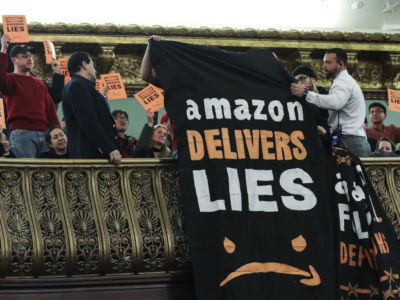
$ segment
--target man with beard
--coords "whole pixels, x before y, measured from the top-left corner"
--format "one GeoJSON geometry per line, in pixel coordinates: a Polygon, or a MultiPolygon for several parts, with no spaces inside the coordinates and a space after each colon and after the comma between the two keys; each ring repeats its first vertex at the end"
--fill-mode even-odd
{"type": "MultiPolygon", "coordinates": [[[[331,147],[331,137],[329,133],[329,127],[327,121],[329,114],[327,110],[320,108],[313,104],[308,104],[311,109],[317,124],[317,131],[321,138],[323,144],[323,148],[329,155],[331,147]]],[[[327,94],[327,90],[325,88],[316,85],[317,76],[314,70],[308,66],[302,65],[297,67],[293,70],[292,75],[296,81],[305,85],[308,90],[316,93],[323,94],[327,94]]]]}
{"type": "Polygon", "coordinates": [[[321,108],[329,110],[328,124],[333,136],[337,136],[339,145],[349,150],[354,154],[358,156],[369,156],[371,150],[366,138],[365,132],[363,127],[365,114],[365,100],[362,91],[353,77],[348,74],[347,69],[347,53],[342,49],[338,48],[328,49],[323,60],[323,68],[326,78],[334,80],[328,95],[322,95],[308,89],[308,87],[300,82],[291,84],[291,93],[299,98],[305,96],[305,100],[321,108]]]}
{"type": "Polygon", "coordinates": [[[68,60],[68,69],[71,75],[71,80],[64,88],[62,100],[62,106],[68,134],[68,152],[70,158],[108,158],[111,163],[118,165],[121,161],[121,156],[116,142],[117,136],[114,119],[111,114],[109,104],[102,94],[95,89],[96,73],[93,62],[88,53],[84,52],[74,52],[68,60]]]}
{"type": "Polygon", "coordinates": [[[6,96],[6,102],[8,113],[8,123],[11,130],[10,139],[10,148],[17,158],[34,158],[40,153],[48,150],[44,137],[46,129],[51,125],[59,125],[59,122],[54,103],[43,81],[31,75],[30,71],[33,67],[33,59],[32,55],[36,52],[35,48],[29,46],[25,44],[16,45],[10,51],[11,60],[14,65],[14,73],[7,73],[8,63],[7,50],[10,43],[10,37],[4,34],[1,38],[0,69],[0,91],[6,96]]]}

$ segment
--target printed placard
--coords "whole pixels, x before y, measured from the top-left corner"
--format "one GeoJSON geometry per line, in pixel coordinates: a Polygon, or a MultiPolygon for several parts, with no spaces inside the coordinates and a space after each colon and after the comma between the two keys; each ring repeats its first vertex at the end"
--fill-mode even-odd
{"type": "Polygon", "coordinates": [[[0,129],[6,128],[5,112],[4,109],[4,100],[1,96],[0,99],[0,129]]]}
{"type": "Polygon", "coordinates": [[[103,87],[104,85],[104,81],[101,79],[96,79],[96,87],[95,85],[96,90],[100,92],[100,93],[104,95],[104,91],[103,87]]]}
{"type": "Polygon", "coordinates": [[[10,35],[11,43],[28,43],[29,41],[28,27],[27,24],[26,19],[24,15],[4,15],[2,16],[3,22],[3,30],[4,34],[10,35]]]}
{"type": "Polygon", "coordinates": [[[45,52],[46,64],[51,64],[56,58],[55,48],[53,43],[50,41],[43,38],[44,50],[45,52]]]}
{"type": "Polygon", "coordinates": [[[388,94],[388,104],[389,110],[397,112],[400,112],[400,91],[398,90],[389,89],[387,90],[388,94]]]}
{"type": "Polygon", "coordinates": [[[109,74],[104,74],[100,76],[103,81],[104,81],[104,85],[108,87],[107,99],[110,100],[125,98],[127,98],[126,90],[125,89],[120,73],[113,73],[109,74]]]}
{"type": "Polygon", "coordinates": [[[148,86],[138,92],[138,93],[134,94],[134,97],[139,101],[146,111],[150,108],[151,112],[155,112],[159,110],[164,107],[164,99],[163,90],[151,84],[148,85],[148,86]]]}
{"type": "Polygon", "coordinates": [[[60,65],[60,74],[65,76],[64,83],[65,84],[71,80],[71,78],[68,69],[68,59],[70,58],[58,58],[58,61],[60,65]]]}

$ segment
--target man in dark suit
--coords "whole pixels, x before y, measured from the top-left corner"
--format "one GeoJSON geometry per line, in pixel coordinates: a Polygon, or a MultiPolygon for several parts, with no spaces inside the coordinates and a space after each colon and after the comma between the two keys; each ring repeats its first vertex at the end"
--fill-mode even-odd
{"type": "Polygon", "coordinates": [[[96,71],[92,60],[86,52],[75,52],[70,57],[68,63],[68,69],[72,77],[70,82],[64,88],[62,100],[62,106],[68,134],[68,150],[70,158],[108,158],[112,164],[118,165],[121,160],[121,155],[118,149],[117,140],[117,134],[114,120],[111,114],[107,100],[95,89],[96,71]]]}

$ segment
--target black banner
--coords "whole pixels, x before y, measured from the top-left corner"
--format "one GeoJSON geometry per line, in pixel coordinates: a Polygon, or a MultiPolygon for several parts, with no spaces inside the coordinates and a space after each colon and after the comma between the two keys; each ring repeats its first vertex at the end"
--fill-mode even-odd
{"type": "MultiPolygon", "coordinates": [[[[350,229],[354,214],[349,213],[351,222],[337,218],[341,203],[350,200],[336,191],[338,166],[332,156],[328,156],[317,133],[314,115],[308,104],[290,95],[289,88],[292,78],[269,51],[263,50],[235,53],[212,47],[163,41],[157,42],[151,41],[151,62],[165,91],[165,107],[174,125],[178,141],[179,168],[186,228],[189,236],[194,272],[197,299],[342,299],[351,299],[355,283],[363,290],[372,282],[370,276],[365,282],[354,276],[352,243],[358,243],[356,235],[350,229]],[[345,222],[343,231],[337,226],[341,222],[345,222]],[[347,264],[343,263],[347,254],[347,264]]],[[[348,203],[349,212],[360,207],[348,203]]],[[[362,206],[364,215],[370,210],[362,206]]]]}

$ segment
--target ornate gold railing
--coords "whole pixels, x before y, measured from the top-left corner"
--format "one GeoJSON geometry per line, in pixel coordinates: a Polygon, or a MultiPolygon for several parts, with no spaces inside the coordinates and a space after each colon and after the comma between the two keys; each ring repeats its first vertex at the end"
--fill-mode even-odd
{"type": "MultiPolygon", "coordinates": [[[[34,292],[47,294],[56,286],[60,297],[73,286],[80,291],[97,285],[96,289],[119,286],[119,295],[127,289],[126,285],[142,287],[149,284],[147,299],[192,299],[189,249],[184,230],[177,170],[174,160],[140,159],[127,159],[117,168],[103,160],[74,160],[0,159],[0,276],[0,298],[9,299],[5,295],[23,295],[34,292]],[[179,275],[186,280],[184,286],[186,293],[183,297],[181,287],[176,289],[181,296],[172,297],[168,288],[167,296],[155,293],[154,286],[169,286],[179,275]]],[[[373,159],[367,158],[363,161],[381,202],[400,238],[400,159],[373,159]]],[[[85,293],[77,297],[84,300],[85,293]]],[[[145,295],[138,293],[139,299],[145,295]]]]}
{"type": "Polygon", "coordinates": [[[154,160],[125,160],[120,167],[115,167],[102,160],[10,160],[0,160],[0,273],[2,277],[32,277],[69,275],[130,273],[134,274],[150,272],[167,272],[187,270],[190,264],[189,251],[182,224],[182,216],[177,173],[174,162],[154,160]]]}

